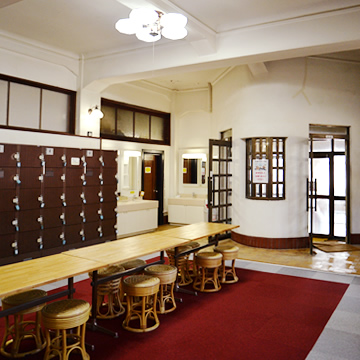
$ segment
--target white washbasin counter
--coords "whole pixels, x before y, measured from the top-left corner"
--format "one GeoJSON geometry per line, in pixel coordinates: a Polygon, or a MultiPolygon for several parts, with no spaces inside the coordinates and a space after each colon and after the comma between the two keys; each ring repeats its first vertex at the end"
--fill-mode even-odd
{"type": "Polygon", "coordinates": [[[137,211],[141,210],[152,209],[157,209],[158,207],[158,201],[156,200],[141,200],[135,199],[137,200],[122,200],[118,201],[117,205],[118,213],[121,212],[137,211]]]}

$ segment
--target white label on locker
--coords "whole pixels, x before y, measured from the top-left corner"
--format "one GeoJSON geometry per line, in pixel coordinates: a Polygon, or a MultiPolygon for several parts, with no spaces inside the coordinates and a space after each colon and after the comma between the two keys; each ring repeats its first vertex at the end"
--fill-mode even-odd
{"type": "Polygon", "coordinates": [[[0,153],[4,153],[4,146],[2,143],[0,146],[0,153]]]}
{"type": "Polygon", "coordinates": [[[76,166],[80,165],[80,158],[76,157],[72,157],[71,160],[71,165],[76,166]]]}
{"type": "Polygon", "coordinates": [[[3,169],[0,169],[0,178],[4,178],[5,173],[3,169]]]}
{"type": "Polygon", "coordinates": [[[86,153],[86,157],[93,157],[93,150],[87,150],[86,153]]]}
{"type": "Polygon", "coordinates": [[[54,148],[46,148],[45,150],[45,154],[48,155],[54,155],[54,148]]]}

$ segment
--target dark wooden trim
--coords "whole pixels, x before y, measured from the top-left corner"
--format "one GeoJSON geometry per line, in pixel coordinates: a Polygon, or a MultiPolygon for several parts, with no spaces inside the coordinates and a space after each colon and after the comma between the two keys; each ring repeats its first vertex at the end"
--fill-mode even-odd
{"type": "Polygon", "coordinates": [[[360,244],[360,234],[351,234],[351,240],[350,244],[357,245],[355,244],[360,244]]]}
{"type": "Polygon", "coordinates": [[[231,235],[232,240],[240,244],[244,245],[258,248],[275,249],[292,249],[309,248],[309,236],[297,238],[268,238],[251,236],[240,234],[233,231],[231,235]]]}

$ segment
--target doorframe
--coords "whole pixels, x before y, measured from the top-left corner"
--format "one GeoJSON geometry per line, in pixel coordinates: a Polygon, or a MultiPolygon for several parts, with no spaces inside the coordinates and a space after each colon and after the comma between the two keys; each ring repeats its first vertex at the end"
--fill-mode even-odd
{"type": "Polygon", "coordinates": [[[160,156],[160,162],[159,160],[160,167],[156,166],[156,172],[157,170],[156,176],[159,186],[159,191],[158,196],[159,200],[158,213],[158,225],[164,225],[164,211],[163,213],[164,207],[164,156],[165,152],[161,150],[152,150],[142,149],[142,163],[141,184],[141,188],[144,189],[144,175],[145,167],[144,163],[146,154],[152,154],[150,155],[160,156]]]}
{"type": "Polygon", "coordinates": [[[346,190],[345,194],[346,222],[346,229],[345,242],[350,245],[351,241],[351,234],[350,230],[351,226],[350,201],[350,136],[349,132],[350,128],[345,126],[326,126],[316,125],[315,127],[323,128],[324,132],[316,133],[309,133],[309,139],[310,149],[308,159],[310,162],[310,166],[309,177],[307,185],[307,210],[311,211],[310,216],[310,230],[309,234],[310,246],[310,252],[312,255],[313,247],[313,207],[316,202],[316,191],[313,179],[313,161],[314,157],[313,146],[313,139],[331,138],[332,139],[344,139],[345,141],[346,174],[346,190]],[[339,134],[338,129],[346,130],[346,133],[339,134]]]}

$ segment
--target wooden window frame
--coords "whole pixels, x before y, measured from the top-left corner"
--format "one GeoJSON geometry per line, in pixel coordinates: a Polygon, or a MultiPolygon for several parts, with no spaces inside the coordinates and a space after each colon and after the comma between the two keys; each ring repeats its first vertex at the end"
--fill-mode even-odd
{"type": "Polygon", "coordinates": [[[286,179],[286,156],[285,147],[286,137],[255,137],[244,139],[246,142],[246,198],[256,200],[285,200],[286,196],[285,177],[286,179]],[[254,182],[253,175],[254,177],[253,159],[268,160],[267,178],[267,182],[262,183],[254,182]],[[282,170],[282,180],[279,180],[279,174],[282,170]],[[276,178],[273,177],[274,171],[276,172],[276,178]],[[282,143],[282,150],[278,149],[282,143]],[[275,151],[274,150],[274,142],[276,142],[275,151]],[[281,187],[283,192],[279,195],[281,187]],[[257,148],[257,143],[259,144],[257,148]]]}
{"type": "Polygon", "coordinates": [[[101,106],[106,106],[115,108],[115,125],[114,123],[115,134],[103,133],[100,127],[100,137],[102,138],[116,140],[144,143],[153,144],[166,145],[170,146],[170,113],[167,113],[151,109],[124,103],[102,98],[101,101],[101,106]],[[117,134],[117,118],[118,110],[125,110],[133,112],[133,136],[128,136],[117,134]],[[135,113],[141,113],[145,114],[149,116],[149,138],[139,138],[135,137],[135,113]],[[164,140],[157,140],[151,139],[151,116],[159,117],[164,119],[164,140]]]}

